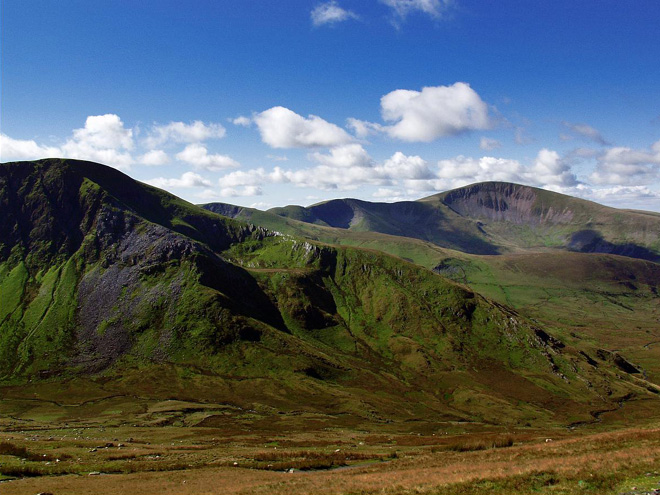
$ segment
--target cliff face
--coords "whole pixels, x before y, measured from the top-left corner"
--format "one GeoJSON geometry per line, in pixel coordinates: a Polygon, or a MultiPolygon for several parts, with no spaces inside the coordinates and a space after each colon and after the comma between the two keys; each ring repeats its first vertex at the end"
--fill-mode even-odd
{"type": "Polygon", "coordinates": [[[571,222],[575,216],[569,206],[546,205],[540,199],[536,189],[526,186],[508,183],[480,183],[451,191],[444,196],[444,203],[454,211],[463,216],[499,222],[509,222],[515,224],[535,225],[540,224],[566,224],[571,222]]]}
{"type": "Polygon", "coordinates": [[[449,207],[460,216],[482,222],[482,230],[486,233],[525,248],[551,247],[580,252],[613,254],[659,262],[660,258],[660,216],[611,208],[575,198],[523,185],[497,182],[489,182],[464,187],[426,199],[434,199],[449,207]]]}

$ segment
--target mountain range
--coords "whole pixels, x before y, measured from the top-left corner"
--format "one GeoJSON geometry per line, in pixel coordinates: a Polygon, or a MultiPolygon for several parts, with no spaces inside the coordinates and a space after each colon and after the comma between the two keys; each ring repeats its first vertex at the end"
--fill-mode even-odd
{"type": "Polygon", "coordinates": [[[0,386],[17,388],[28,381],[46,381],[57,386],[75,378],[102,383],[109,389],[147,396],[223,402],[250,409],[350,417],[357,421],[463,421],[500,424],[576,424],[627,404],[645,405],[657,401],[660,372],[657,357],[660,269],[660,214],[618,210],[531,187],[504,183],[477,184],[412,202],[374,203],[350,199],[335,200],[308,207],[290,206],[265,212],[219,203],[197,206],[100,164],[63,159],[0,164],[0,386]]]}
{"type": "MultiPolygon", "coordinates": [[[[445,248],[454,249],[473,254],[500,254],[544,249],[561,249],[579,252],[614,254],[660,262],[660,213],[613,209],[591,202],[529,186],[500,182],[485,182],[427,197],[420,200],[394,203],[375,203],[353,199],[332,200],[307,207],[291,206],[271,209],[267,211],[282,217],[316,225],[345,229],[357,232],[374,232],[423,240],[445,248]]],[[[212,211],[223,212],[233,217],[249,216],[247,210],[217,203],[203,206],[212,211]]]]}

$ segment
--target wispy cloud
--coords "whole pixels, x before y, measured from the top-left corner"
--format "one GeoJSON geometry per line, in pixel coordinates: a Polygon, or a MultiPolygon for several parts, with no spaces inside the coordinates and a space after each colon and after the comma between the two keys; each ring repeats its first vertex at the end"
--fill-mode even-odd
{"type": "Polygon", "coordinates": [[[143,145],[150,149],[167,144],[176,143],[197,143],[211,139],[219,139],[225,136],[226,130],[221,124],[215,123],[206,124],[201,121],[194,121],[189,124],[182,122],[171,122],[165,125],[155,125],[150,129],[149,134],[144,140],[143,145]]]}
{"type": "Polygon", "coordinates": [[[359,19],[359,16],[353,12],[340,7],[335,0],[333,0],[317,5],[310,13],[313,26],[320,26],[329,24],[332,25],[352,19],[359,19]]]}
{"type": "Polygon", "coordinates": [[[485,137],[481,137],[480,142],[480,149],[488,151],[496,149],[501,147],[501,142],[495,139],[485,137]]]}
{"type": "Polygon", "coordinates": [[[393,23],[397,28],[412,13],[422,13],[434,19],[440,18],[452,4],[452,0],[379,0],[384,4],[391,8],[394,14],[393,23]]]}
{"type": "MultiPolygon", "coordinates": [[[[565,128],[569,130],[572,136],[592,141],[603,146],[609,145],[608,141],[606,141],[598,130],[591,126],[586,124],[577,124],[564,121],[562,124],[565,128]]],[[[566,140],[570,138],[570,136],[562,135],[562,140],[566,140]]]]}

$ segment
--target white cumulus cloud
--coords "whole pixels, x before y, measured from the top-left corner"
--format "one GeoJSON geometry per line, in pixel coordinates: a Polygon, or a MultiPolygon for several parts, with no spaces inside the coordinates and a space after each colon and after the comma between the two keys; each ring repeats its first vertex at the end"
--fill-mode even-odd
{"type": "Polygon", "coordinates": [[[124,128],[124,124],[118,116],[114,114],[104,114],[106,115],[91,116],[87,117],[85,127],[73,130],[73,140],[79,142],[83,142],[90,146],[101,149],[114,149],[121,148],[129,150],[133,149],[133,130],[124,128]]]}
{"type": "Polygon", "coordinates": [[[397,152],[382,162],[377,162],[358,144],[353,144],[332,148],[329,153],[311,153],[307,156],[317,165],[299,169],[284,169],[276,166],[270,171],[263,168],[231,172],[218,180],[219,188],[238,190],[244,187],[260,188],[267,184],[290,184],[295,186],[319,189],[348,191],[363,186],[373,186],[381,189],[375,197],[403,197],[400,191],[405,190],[408,198],[423,192],[445,190],[476,182],[499,181],[527,184],[556,190],[581,187],[571,169],[554,150],[541,149],[533,162],[525,166],[517,160],[487,156],[476,158],[461,156],[440,161],[433,166],[421,157],[397,152]]]}
{"type": "Polygon", "coordinates": [[[379,124],[361,120],[353,118],[347,118],[347,126],[352,129],[356,136],[360,138],[364,138],[370,135],[380,133],[378,132],[383,132],[383,126],[379,124]]]}
{"type": "Polygon", "coordinates": [[[568,165],[562,160],[557,152],[542,148],[531,166],[524,166],[517,160],[486,156],[476,159],[462,156],[438,162],[438,176],[442,181],[436,184],[438,190],[460,187],[471,183],[493,181],[512,182],[556,189],[560,187],[573,187],[578,185],[577,178],[568,165]]]}
{"type": "Polygon", "coordinates": [[[153,166],[157,166],[166,164],[170,161],[169,157],[165,151],[161,150],[151,150],[139,157],[138,161],[144,165],[153,166]]]}
{"type": "Polygon", "coordinates": [[[240,170],[229,173],[225,175],[218,180],[218,183],[221,188],[235,188],[243,186],[258,186],[269,180],[269,174],[262,168],[261,168],[244,171],[240,170]]]}
{"type": "Polygon", "coordinates": [[[230,119],[233,124],[239,126],[247,127],[251,125],[252,121],[249,117],[243,116],[239,116],[239,117],[232,119],[230,119]]]}
{"type": "Polygon", "coordinates": [[[111,114],[88,116],[84,128],[74,129],[70,138],[61,146],[47,146],[41,145],[32,140],[17,140],[5,135],[0,135],[0,152],[3,160],[16,159],[33,159],[49,157],[60,157],[96,161],[120,169],[129,169],[134,160],[130,153],[134,147],[133,130],[125,128],[119,116],[111,114]]]}
{"type": "Polygon", "coordinates": [[[325,154],[318,152],[311,153],[309,157],[320,164],[335,167],[345,168],[352,167],[368,167],[373,164],[373,160],[366,151],[360,144],[354,143],[331,148],[329,154],[325,154]]]}
{"type": "Polygon", "coordinates": [[[237,161],[226,155],[216,154],[209,154],[207,148],[200,144],[195,143],[187,145],[184,150],[176,154],[177,159],[191,164],[196,168],[211,171],[216,171],[231,168],[239,167],[240,165],[237,161]]]}
{"type": "Polygon", "coordinates": [[[463,156],[459,156],[451,159],[439,160],[438,165],[438,177],[440,181],[435,183],[435,189],[440,190],[460,187],[472,183],[488,181],[521,182],[525,182],[524,173],[524,167],[516,160],[485,156],[477,159],[463,156]]]}
{"type": "Polygon", "coordinates": [[[609,203],[621,203],[633,207],[644,209],[649,207],[651,203],[660,207],[660,192],[652,190],[646,186],[614,186],[614,187],[595,189],[590,189],[589,197],[595,201],[609,203]]]}
{"type": "Polygon", "coordinates": [[[219,179],[218,183],[221,188],[234,189],[251,186],[258,187],[268,183],[289,184],[300,187],[308,187],[326,190],[351,190],[363,185],[388,186],[402,180],[415,181],[430,179],[434,177],[426,162],[420,156],[408,156],[398,152],[381,164],[374,161],[360,145],[353,144],[332,148],[328,154],[316,153],[310,154],[309,158],[319,165],[290,171],[277,166],[271,171],[267,171],[263,168],[232,172],[219,179]]]}
{"type": "Polygon", "coordinates": [[[98,162],[121,169],[128,169],[133,162],[133,158],[129,152],[134,146],[132,129],[126,129],[119,116],[112,114],[104,114],[106,115],[90,116],[86,118],[85,127],[73,130],[73,135],[61,148],[63,157],[89,160],[98,162]]]}
{"type": "Polygon", "coordinates": [[[221,189],[220,194],[221,197],[250,197],[259,196],[263,194],[261,187],[255,186],[247,186],[239,189],[231,188],[225,188],[221,189]]]}
{"type": "Polygon", "coordinates": [[[19,160],[29,160],[61,156],[61,150],[57,147],[39,145],[33,140],[22,140],[14,139],[4,134],[0,134],[0,161],[19,160]]]}
{"type": "Polygon", "coordinates": [[[593,201],[603,204],[619,208],[631,208],[645,210],[660,210],[660,192],[652,189],[647,186],[625,186],[595,187],[580,182],[576,187],[568,188],[551,188],[555,191],[593,201]]]}
{"type": "Polygon", "coordinates": [[[284,107],[277,106],[255,115],[254,120],[259,130],[263,142],[274,148],[297,148],[332,147],[350,143],[354,139],[345,131],[334,124],[328,122],[318,116],[312,115],[306,118],[284,107]]]}
{"type": "Polygon", "coordinates": [[[381,166],[377,167],[383,177],[386,177],[392,180],[404,179],[411,180],[426,180],[434,178],[434,174],[429,168],[427,162],[419,156],[407,156],[401,152],[396,152],[393,156],[386,160],[381,166]]]}
{"type": "Polygon", "coordinates": [[[527,175],[529,180],[533,183],[544,186],[551,186],[570,187],[575,186],[578,182],[575,175],[567,164],[562,161],[558,153],[544,148],[540,150],[534,163],[527,175]]]}
{"type": "Polygon", "coordinates": [[[420,91],[399,89],[391,92],[381,97],[381,112],[383,119],[391,125],[381,125],[353,119],[348,119],[348,124],[360,138],[374,132],[384,132],[394,138],[412,142],[429,142],[442,137],[454,135],[473,130],[481,130],[490,128],[492,124],[489,115],[488,106],[468,83],[458,82],[450,86],[425,87],[420,91]]]}
{"type": "Polygon", "coordinates": [[[656,180],[660,177],[660,140],[652,145],[650,150],[638,150],[627,147],[614,147],[607,150],[598,159],[598,163],[590,178],[595,184],[620,185],[647,185],[656,180]]]}

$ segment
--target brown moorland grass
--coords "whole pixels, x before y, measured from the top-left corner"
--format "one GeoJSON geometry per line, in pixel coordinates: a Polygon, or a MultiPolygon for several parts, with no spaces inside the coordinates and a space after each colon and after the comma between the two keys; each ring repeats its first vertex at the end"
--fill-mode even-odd
{"type": "MultiPolygon", "coordinates": [[[[653,483],[660,482],[660,428],[650,428],[586,434],[576,433],[547,442],[537,436],[529,441],[519,442],[525,435],[513,436],[514,444],[505,448],[488,448],[477,450],[450,447],[477,445],[495,446],[494,438],[504,446],[508,443],[506,435],[464,435],[459,439],[448,438],[444,450],[437,450],[442,444],[424,446],[421,436],[419,446],[393,449],[389,438],[396,442],[397,434],[381,435],[389,443],[371,446],[373,459],[378,461],[376,452],[395,451],[398,455],[387,462],[359,463],[344,469],[287,473],[249,468],[249,462],[285,462],[307,458],[324,460],[336,454],[337,438],[326,437],[328,444],[326,449],[282,450],[271,447],[264,450],[264,445],[225,444],[220,437],[207,445],[216,450],[210,457],[208,451],[196,449],[182,450],[193,467],[188,470],[173,466],[165,437],[159,445],[147,445],[163,454],[153,460],[148,472],[126,472],[122,474],[47,476],[3,482],[0,489],[3,495],[38,493],[42,491],[77,494],[160,493],[195,494],[220,493],[250,495],[265,494],[376,495],[423,494],[438,495],[484,493],[519,494],[537,493],[596,494],[618,493],[628,480],[641,477],[653,483]],[[225,461],[213,462],[221,450],[226,454],[225,461]],[[238,466],[226,465],[229,459],[237,459],[238,466]]],[[[355,437],[354,432],[343,432],[345,440],[364,440],[368,435],[355,437]]],[[[359,460],[364,462],[369,455],[365,454],[359,460]]]]}

